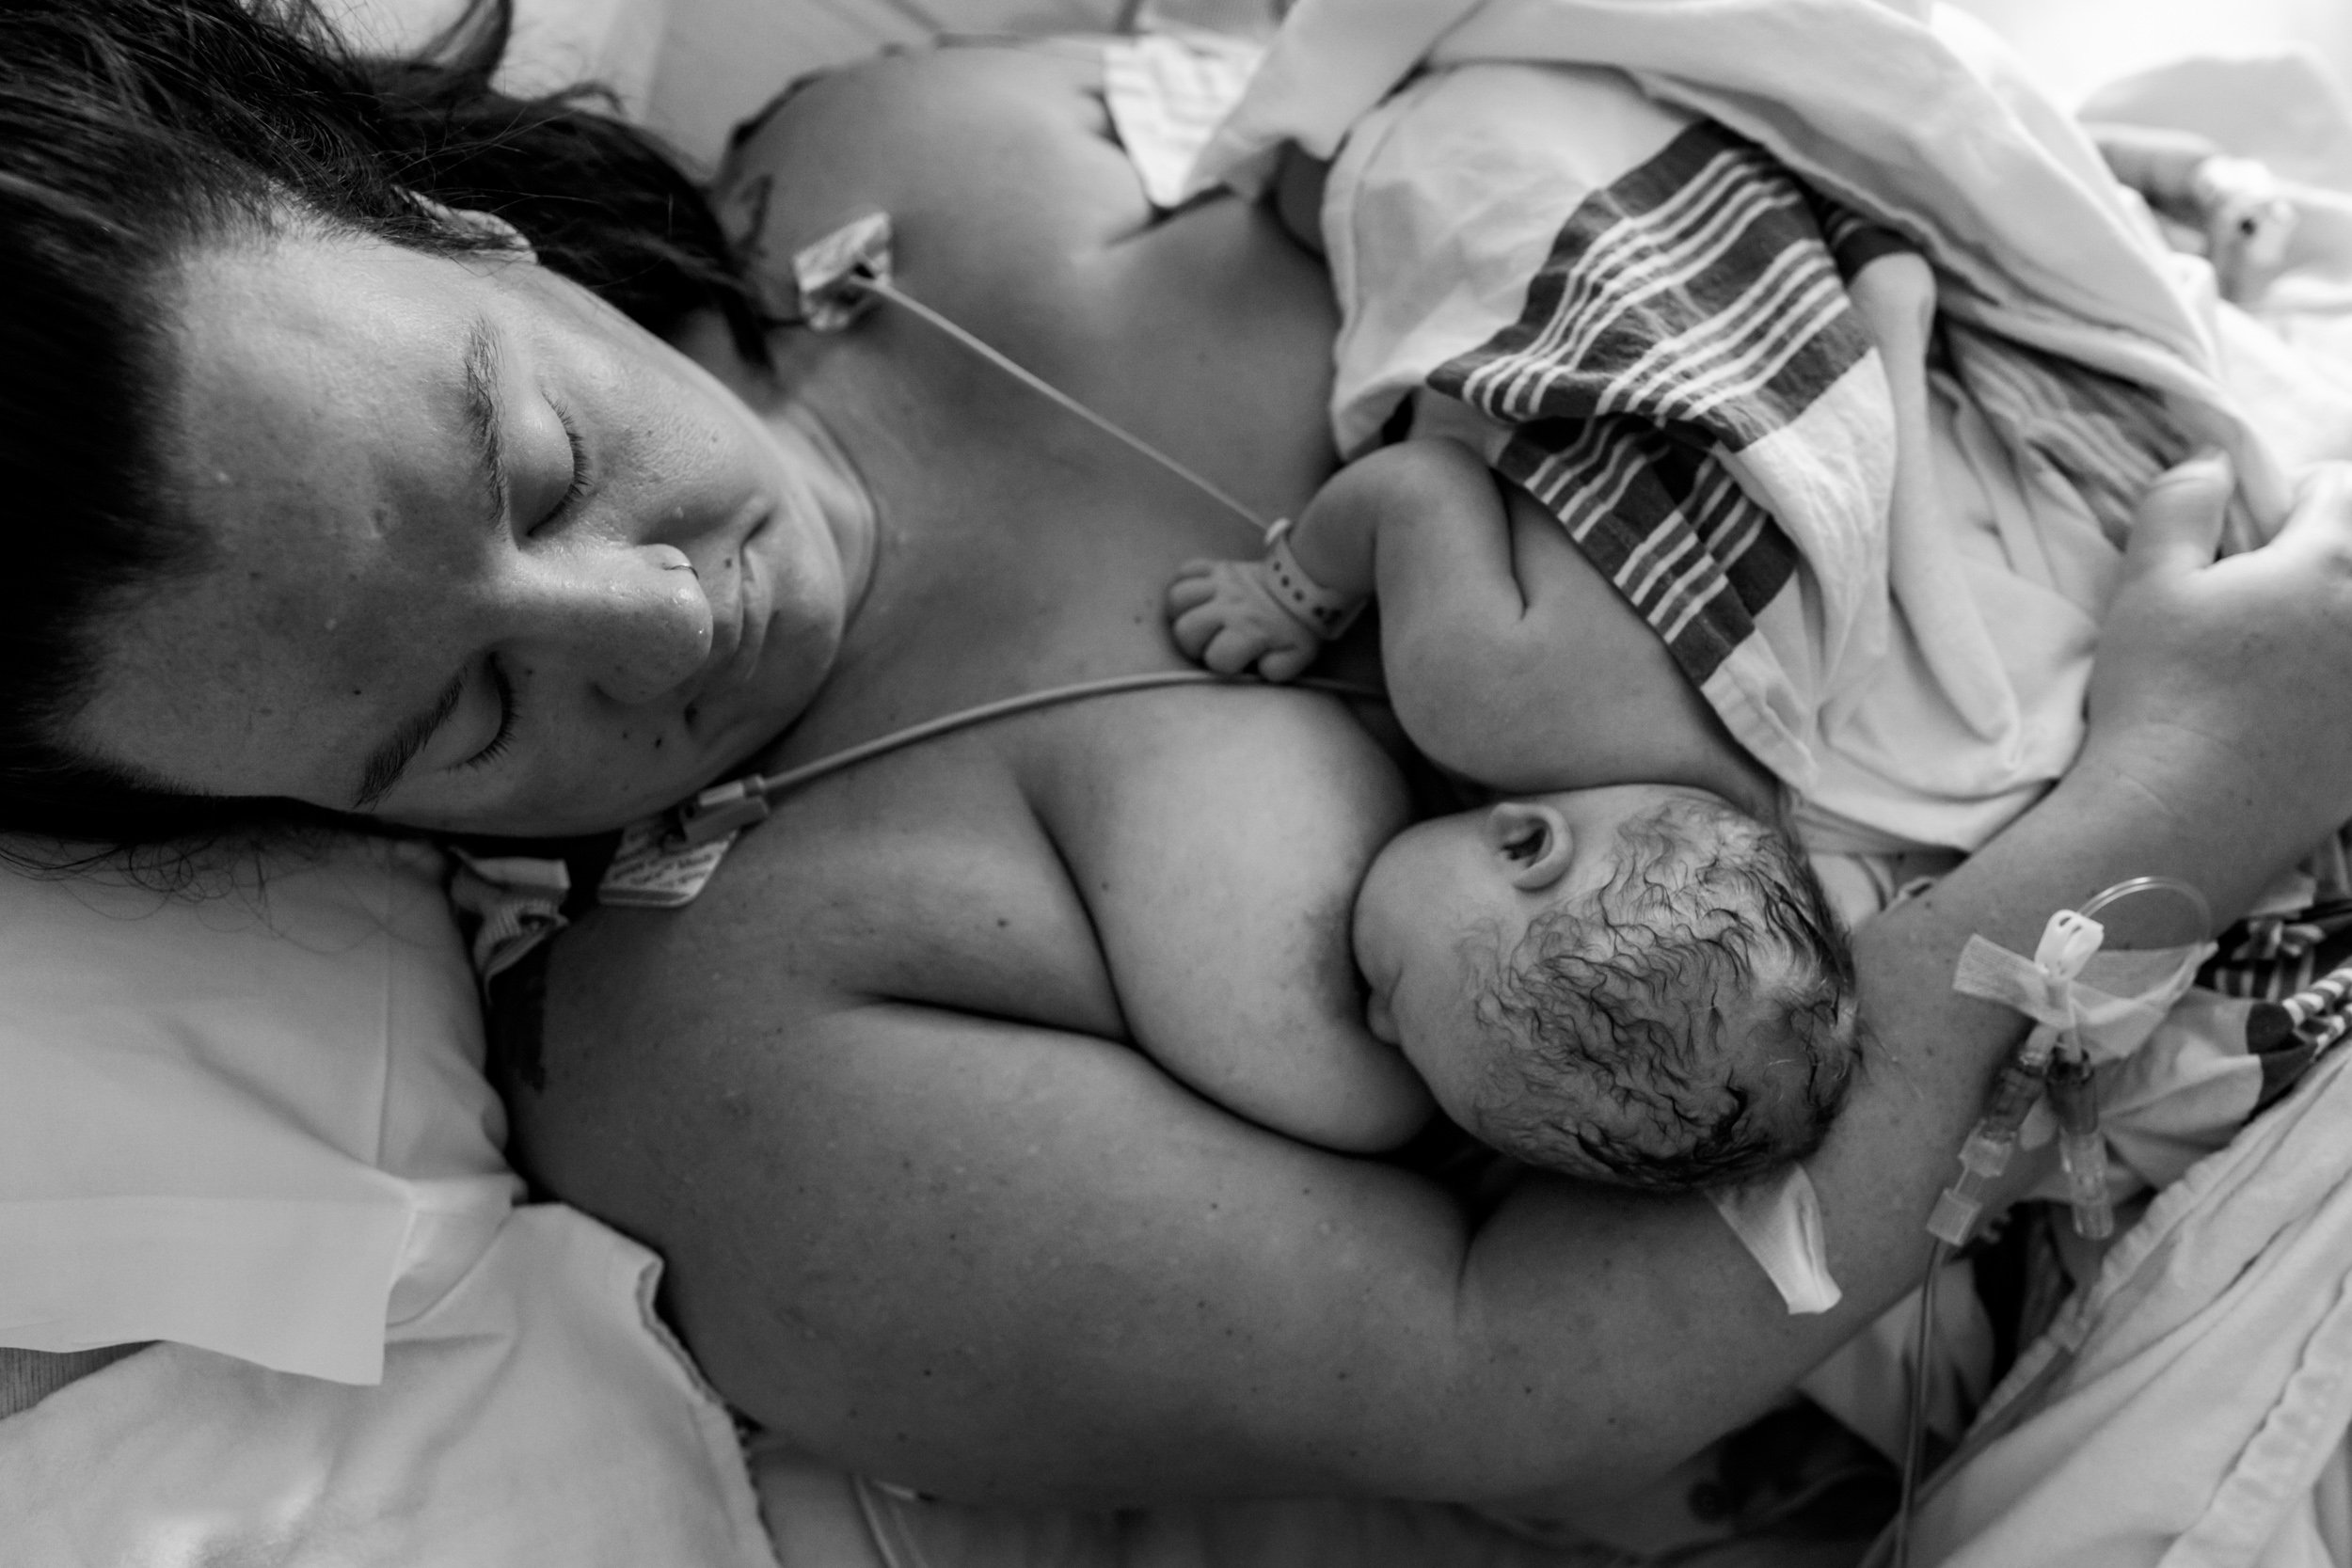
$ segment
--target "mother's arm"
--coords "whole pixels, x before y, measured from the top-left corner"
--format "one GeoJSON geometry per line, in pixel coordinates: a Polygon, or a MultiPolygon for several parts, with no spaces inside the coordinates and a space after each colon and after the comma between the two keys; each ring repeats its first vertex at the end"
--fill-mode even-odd
{"type": "MultiPolygon", "coordinates": [[[[1859,933],[1866,1008],[1879,1040],[1871,1069],[1815,1166],[1845,1304],[1823,1317],[1791,1318],[1708,1208],[1536,1181],[1474,1228],[1437,1189],[1394,1168],[1309,1149],[1245,1124],[1187,1094],[1133,1051],[1087,1037],[904,1005],[821,1006],[798,1018],[746,1018],[714,960],[686,1012],[562,1016],[565,1048],[546,1092],[519,1107],[527,1128],[566,1100],[568,1133],[535,1151],[568,1196],[642,1235],[669,1258],[674,1314],[716,1385],[748,1412],[832,1461],[957,1497],[1111,1500],[1193,1494],[1340,1491],[1476,1499],[1562,1485],[1611,1488],[1651,1475],[1756,1412],[1915,1277],[1926,1254],[1920,1226],[2016,1020],[1949,991],[1953,957],[1972,932],[2026,949],[2049,911],[2136,874],[2185,877],[2228,914],[2352,805],[2352,491],[2330,478],[2269,548],[2213,565],[2217,484],[2175,483],[2152,499],[2102,650],[2086,752],[2051,797],[1939,887],[1859,933]]],[[[599,943],[595,933],[565,962],[600,968],[607,999],[631,994],[632,967],[696,962],[693,953],[599,943]]]]}

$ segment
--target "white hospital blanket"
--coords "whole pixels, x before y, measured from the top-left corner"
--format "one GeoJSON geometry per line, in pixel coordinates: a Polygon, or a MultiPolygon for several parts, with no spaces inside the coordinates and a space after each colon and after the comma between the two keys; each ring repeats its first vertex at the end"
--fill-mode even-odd
{"type": "Polygon", "coordinates": [[[1415,69],[1491,60],[1599,66],[1627,71],[1650,97],[1710,119],[1756,143],[1825,195],[1921,245],[1953,283],[1943,307],[1970,323],[2160,390],[2188,429],[2233,451],[2256,518],[2273,523],[2284,513],[2284,481],[2218,380],[2212,330],[2078,127],[2031,86],[1994,38],[1963,14],[1902,0],[1300,0],[1243,98],[1197,158],[1187,188],[1262,178],[1284,139],[1327,158],[1353,126],[1415,69]]]}
{"type": "Polygon", "coordinates": [[[1927,417],[1903,434],[1934,467],[1934,482],[1901,498],[1891,489],[1899,436],[1881,356],[1844,287],[1864,261],[1902,243],[1810,194],[1757,147],[1689,112],[1654,102],[1618,71],[1476,63],[1423,74],[1353,124],[1330,173],[1322,222],[1341,306],[1333,425],[1344,451],[1369,447],[1408,399],[1418,432],[1456,435],[1543,503],[1652,627],[1736,736],[1804,802],[1801,821],[1817,849],[1975,848],[2031,802],[2074,754],[2094,632],[2136,495],[2188,445],[2152,395],[1953,323],[1927,417]]]}
{"type": "Polygon", "coordinates": [[[651,1299],[660,1263],[644,1248],[567,1208],[517,1207],[446,1293],[384,1335],[380,1382],[363,1386],[283,1372],[183,1344],[157,1344],[76,1382],[0,1424],[0,1506],[10,1568],[195,1568],[231,1563],[379,1568],[777,1568],[728,1416],[654,1318],[651,1299]]]}
{"type": "Polygon", "coordinates": [[[2344,1561],[2346,1520],[2319,1506],[2313,1483],[2341,1460],[2352,1401],[2352,1061],[2335,1057],[2293,1097],[2159,1196],[2144,1220],[2116,1244],[2092,1289],[2077,1297],[1995,1391],[1965,1448],[1924,1496],[1915,1561],[1990,1568],[2022,1565],[2250,1565],[2295,1568],[2344,1561]]]}
{"type": "Polygon", "coordinates": [[[1180,190],[1261,168],[1280,135],[1336,155],[1322,217],[1343,313],[1332,411],[1342,451],[1368,448],[1409,398],[1420,432],[1460,436],[1542,499],[1645,618],[1740,739],[1804,801],[1800,821],[1817,849],[1872,852],[1976,847],[2032,801],[2074,754],[2093,641],[2134,499],[2156,471],[2207,436],[2235,449],[2255,511],[2274,517],[2281,483],[2220,381],[2211,310],[2072,126],[2012,76],[1998,49],[1960,16],[1929,26],[1870,0],[1772,0],[1627,7],[1558,0],[1393,7],[1366,0],[1307,0],[1214,135],[1202,131],[1247,57],[1147,40],[1113,64],[1110,103],[1149,188],[1180,190]],[[1888,507],[1893,444],[1883,376],[1838,293],[1858,214],[1899,229],[1936,258],[1948,351],[1931,404],[1929,506],[1888,507]],[[1623,69],[1528,69],[1503,59],[1591,61],[1623,69]],[[1425,46],[1429,69],[1383,100],[1425,46]],[[1206,140],[1184,181],[1173,167],[1206,140]]]}
{"type": "Polygon", "coordinates": [[[0,1345],[49,1351],[156,1340],[0,1422],[0,1557],[13,1568],[178,1568],[233,1562],[436,1568],[774,1568],[728,1416],[653,1315],[654,1257],[594,1220],[553,1205],[518,1205],[522,1183],[504,1165],[502,1111],[482,1073],[484,1042],[472,981],[442,895],[442,858],[415,845],[358,840],[302,847],[171,894],[121,879],[0,878],[0,1345]]]}

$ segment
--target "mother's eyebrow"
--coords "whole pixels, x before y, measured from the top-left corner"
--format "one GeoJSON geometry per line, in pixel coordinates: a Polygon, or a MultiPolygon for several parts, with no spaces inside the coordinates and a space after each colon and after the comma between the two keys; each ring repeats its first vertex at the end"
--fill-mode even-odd
{"type": "Polygon", "coordinates": [[[499,394],[500,350],[498,341],[486,319],[477,315],[469,325],[462,356],[464,393],[468,430],[485,494],[488,528],[495,532],[504,527],[509,502],[509,480],[503,458],[503,406],[499,394]]]}
{"type": "Polygon", "coordinates": [[[360,782],[348,809],[355,813],[366,812],[388,793],[434,735],[455,710],[465,689],[465,673],[461,671],[437,699],[431,708],[402,721],[391,736],[370,755],[363,768],[360,782]]]}

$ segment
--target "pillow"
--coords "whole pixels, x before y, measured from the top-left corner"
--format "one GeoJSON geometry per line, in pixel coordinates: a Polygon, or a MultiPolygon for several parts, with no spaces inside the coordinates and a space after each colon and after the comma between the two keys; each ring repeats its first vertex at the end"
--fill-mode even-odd
{"type": "Polygon", "coordinates": [[[0,877],[0,1344],[51,1351],[140,1340],[166,1341],[99,1368],[0,1423],[0,1503],[13,1563],[157,1565],[206,1561],[589,1568],[773,1568],[731,1420],[653,1314],[659,1260],[594,1220],[556,1205],[525,1205],[501,1156],[502,1114],[484,1077],[476,990],[442,892],[444,857],[425,847],[353,837],[170,894],[121,877],[0,877]]]}
{"type": "Polygon", "coordinates": [[[516,1209],[474,1263],[436,1303],[391,1331],[379,1386],[358,1386],[290,1374],[181,1344],[157,1344],[83,1378],[0,1425],[0,1506],[11,1568],[187,1568],[187,1564],[267,1563],[301,1568],[777,1568],[730,1419],[650,1316],[659,1266],[647,1252],[574,1211],[544,1203],[516,1209]]]}
{"type": "Polygon", "coordinates": [[[285,1371],[359,1384],[376,1381],[386,1323],[421,1309],[480,1254],[519,1191],[501,1154],[501,1111],[480,1072],[481,1025],[473,988],[440,888],[439,855],[421,847],[354,838],[167,894],[120,876],[0,878],[0,1344],[54,1352],[145,1339],[176,1339],[285,1371]]]}

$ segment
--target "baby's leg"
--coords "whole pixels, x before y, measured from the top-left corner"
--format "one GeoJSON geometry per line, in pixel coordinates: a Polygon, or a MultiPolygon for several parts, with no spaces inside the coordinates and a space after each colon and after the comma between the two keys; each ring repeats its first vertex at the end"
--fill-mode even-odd
{"type": "Polygon", "coordinates": [[[1848,282],[1849,298],[1878,347],[1891,396],[1897,430],[1893,504],[1895,516],[1928,517],[1934,506],[1930,405],[1925,369],[1935,307],[1935,287],[1931,270],[1921,255],[1899,250],[1870,261],[1848,282]]]}
{"type": "Polygon", "coordinates": [[[1383,661],[1396,718],[1418,748],[1447,769],[1507,793],[1657,781],[1706,788],[1761,815],[1774,808],[1776,784],[1737,744],[1653,630],[1525,492],[1501,483],[1468,448],[1449,440],[1414,440],[1385,448],[1347,467],[1318,493],[1289,537],[1289,562],[1192,562],[1169,592],[1175,639],[1188,655],[1226,673],[1254,665],[1270,679],[1287,678],[1311,658],[1316,631],[1287,607],[1289,573],[1299,573],[1335,603],[1379,594],[1383,661]]]}
{"type": "Polygon", "coordinates": [[[1425,753],[1454,771],[1507,793],[1664,782],[1707,789],[1763,816],[1776,806],[1776,784],[1740,749],[1655,631],[1539,502],[1487,472],[1466,450],[1455,448],[1452,505],[1423,504],[1382,528],[1377,565],[1384,662],[1399,721],[1425,753]]]}

